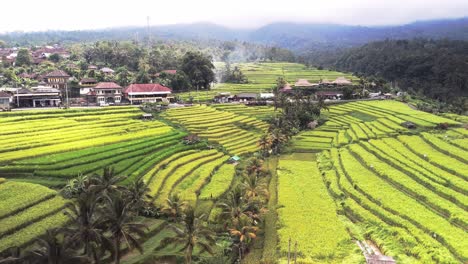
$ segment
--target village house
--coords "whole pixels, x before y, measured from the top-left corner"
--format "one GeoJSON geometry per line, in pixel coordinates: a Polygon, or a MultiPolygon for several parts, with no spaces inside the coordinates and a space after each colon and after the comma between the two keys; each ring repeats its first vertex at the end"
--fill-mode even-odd
{"type": "Polygon", "coordinates": [[[86,68],[88,68],[88,70],[96,70],[99,68],[95,65],[90,65],[86,68]]]}
{"type": "Polygon", "coordinates": [[[292,92],[292,88],[290,84],[289,83],[285,83],[287,84],[282,88],[280,90],[281,93],[288,93],[292,92]]]}
{"type": "Polygon", "coordinates": [[[172,89],[171,89],[160,84],[153,83],[155,84],[132,84],[125,89],[124,92],[125,97],[129,100],[131,104],[151,103],[164,101],[169,102],[174,97],[171,97],[172,89]]]}
{"type": "Polygon", "coordinates": [[[258,94],[254,93],[240,93],[234,96],[234,100],[239,101],[253,101],[257,99],[258,98],[258,94]]]}
{"type": "Polygon", "coordinates": [[[114,70],[110,69],[112,68],[105,67],[103,69],[102,67],[100,71],[105,75],[112,75],[114,74],[114,70]]]}
{"type": "Polygon", "coordinates": [[[342,98],[343,94],[342,92],[336,91],[318,91],[320,92],[316,92],[315,95],[316,99],[324,99],[335,100],[339,100],[342,98]]]}
{"type": "Polygon", "coordinates": [[[344,77],[340,77],[336,78],[336,80],[332,82],[332,84],[339,85],[352,85],[352,81],[351,81],[344,77]]]}
{"type": "Polygon", "coordinates": [[[328,80],[329,79],[322,79],[321,81],[320,79],[319,85],[322,86],[329,86],[333,85],[333,82],[328,80]]]}
{"type": "Polygon", "coordinates": [[[67,73],[61,70],[55,70],[45,75],[44,78],[47,85],[48,86],[54,88],[60,89],[62,90],[67,89],[67,84],[70,77],[67,73]]]}
{"type": "Polygon", "coordinates": [[[120,104],[120,103],[122,99],[122,92],[123,88],[117,84],[113,82],[99,82],[92,90],[92,95],[96,98],[96,102],[100,105],[115,104],[120,104]]]}
{"type": "Polygon", "coordinates": [[[92,91],[92,88],[96,86],[98,82],[97,81],[96,79],[92,78],[84,78],[80,80],[79,85],[81,86],[80,89],[80,94],[81,96],[86,95],[91,91],[92,91]]]}
{"type": "Polygon", "coordinates": [[[9,93],[4,92],[0,91],[0,109],[9,109],[12,97],[9,93]]]}
{"type": "Polygon", "coordinates": [[[309,88],[318,86],[320,84],[314,83],[310,83],[308,80],[304,79],[299,79],[295,84],[294,86],[300,88],[309,88]]]}

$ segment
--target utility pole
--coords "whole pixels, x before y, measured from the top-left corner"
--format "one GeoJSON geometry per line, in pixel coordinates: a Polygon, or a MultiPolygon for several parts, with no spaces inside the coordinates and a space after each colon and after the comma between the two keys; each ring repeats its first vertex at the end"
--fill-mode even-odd
{"type": "Polygon", "coordinates": [[[295,242],[294,251],[294,264],[296,264],[297,258],[297,241],[295,242]]]}
{"type": "Polygon", "coordinates": [[[65,87],[66,101],[66,107],[64,108],[68,109],[69,107],[69,100],[68,91],[68,87],[67,83],[65,83],[65,87]]]}
{"type": "Polygon", "coordinates": [[[148,48],[150,47],[151,43],[150,27],[150,18],[151,17],[147,16],[147,27],[148,43],[148,48]]]}
{"type": "Polygon", "coordinates": [[[288,245],[288,258],[287,263],[290,264],[290,259],[291,255],[290,257],[291,253],[290,255],[291,251],[291,238],[289,238],[288,245]]]}
{"type": "Polygon", "coordinates": [[[17,107],[19,108],[20,107],[19,100],[19,89],[17,89],[16,91],[17,97],[16,95],[17,101],[17,107]]]}

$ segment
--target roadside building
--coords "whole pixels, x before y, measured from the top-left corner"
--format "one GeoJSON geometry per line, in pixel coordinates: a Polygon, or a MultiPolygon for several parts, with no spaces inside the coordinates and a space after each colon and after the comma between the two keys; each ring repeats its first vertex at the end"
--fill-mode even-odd
{"type": "Polygon", "coordinates": [[[341,99],[343,95],[342,92],[336,91],[320,91],[315,93],[316,99],[322,99],[337,100],[341,99]]]}
{"type": "Polygon", "coordinates": [[[3,109],[9,109],[12,98],[11,94],[4,92],[0,91],[0,110],[3,109]]]}
{"type": "Polygon", "coordinates": [[[113,82],[100,82],[92,89],[93,94],[96,98],[96,102],[100,105],[113,104],[120,104],[122,97],[122,92],[123,88],[117,84],[113,82]]]}
{"type": "Polygon", "coordinates": [[[230,92],[221,92],[214,96],[213,102],[214,101],[216,103],[226,103],[232,100],[233,97],[230,92]]]}
{"type": "Polygon", "coordinates": [[[24,88],[17,90],[13,95],[13,103],[17,104],[18,107],[57,107],[61,105],[60,90],[55,88],[47,87],[39,86],[41,87],[34,87],[29,90],[24,88]]]}
{"type": "Polygon", "coordinates": [[[253,101],[257,99],[258,98],[258,94],[254,93],[240,93],[234,96],[234,100],[239,101],[253,101]]]}
{"type": "Polygon", "coordinates": [[[155,83],[153,84],[132,84],[125,89],[124,92],[125,97],[129,100],[131,104],[153,103],[158,102],[164,102],[162,101],[168,102],[173,99],[172,95],[172,89],[171,89],[160,84],[155,83]]]}
{"type": "Polygon", "coordinates": [[[260,93],[260,98],[263,99],[273,99],[275,97],[274,93],[260,93]]]}

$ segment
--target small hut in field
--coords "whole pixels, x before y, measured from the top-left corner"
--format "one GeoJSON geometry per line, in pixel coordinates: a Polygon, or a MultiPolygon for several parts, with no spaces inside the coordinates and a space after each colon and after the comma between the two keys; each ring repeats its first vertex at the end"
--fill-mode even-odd
{"type": "Polygon", "coordinates": [[[344,77],[340,77],[336,78],[336,80],[332,82],[333,84],[338,85],[352,85],[352,81],[351,81],[344,77]]]}
{"type": "Polygon", "coordinates": [[[295,84],[294,86],[296,87],[305,88],[318,86],[318,84],[314,83],[310,83],[308,80],[304,79],[299,79],[295,84]]]}

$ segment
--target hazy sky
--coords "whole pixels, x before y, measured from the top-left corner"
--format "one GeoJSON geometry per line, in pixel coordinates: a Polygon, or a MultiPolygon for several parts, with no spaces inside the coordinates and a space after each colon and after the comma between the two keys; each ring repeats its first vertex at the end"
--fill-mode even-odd
{"type": "Polygon", "coordinates": [[[407,23],[417,20],[424,20],[438,18],[454,18],[468,16],[468,0],[314,0],[204,0],[112,0],[77,0],[73,1],[61,0],[5,0],[0,5],[0,32],[11,31],[30,31],[62,29],[85,29],[106,28],[120,26],[146,25],[146,17],[150,16],[150,25],[201,22],[211,22],[232,27],[257,27],[271,22],[280,21],[305,22],[326,22],[357,25],[383,25],[407,23]]]}

